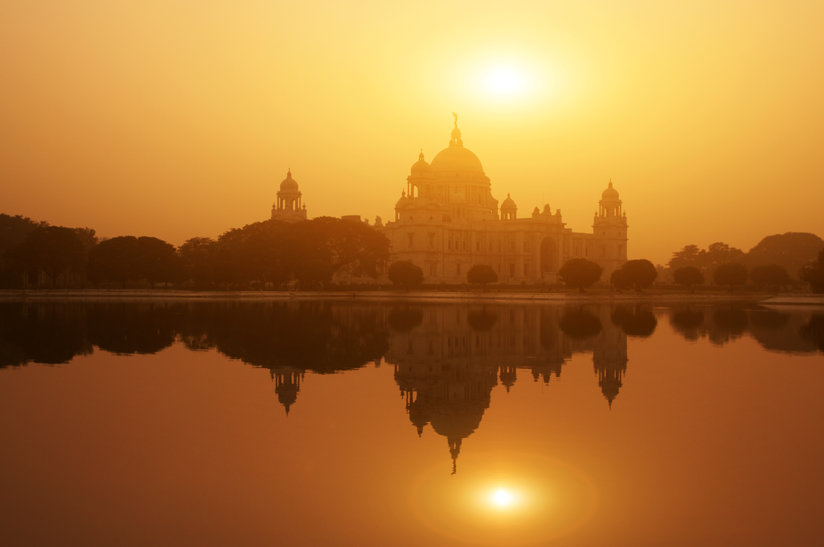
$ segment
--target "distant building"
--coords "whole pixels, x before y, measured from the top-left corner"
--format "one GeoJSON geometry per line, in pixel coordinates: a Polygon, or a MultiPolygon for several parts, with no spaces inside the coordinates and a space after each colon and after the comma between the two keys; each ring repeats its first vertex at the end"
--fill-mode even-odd
{"type": "Polygon", "coordinates": [[[530,217],[519,218],[517,205],[508,194],[501,206],[492,195],[490,181],[476,155],[464,147],[456,116],[449,146],[437,154],[429,165],[421,152],[407,179],[407,185],[395,207],[395,220],[385,224],[385,232],[391,243],[392,261],[408,260],[421,267],[427,282],[461,283],[466,281],[466,273],[474,264],[487,264],[496,269],[500,282],[556,282],[557,271],[566,260],[578,257],[590,259],[603,267],[603,280],[625,262],[627,255],[627,220],[618,194],[611,182],[603,193],[594,217],[592,233],[577,233],[566,227],[559,208],[553,212],[548,205],[533,210],[530,217]]]}
{"type": "Polygon", "coordinates": [[[302,203],[302,194],[299,190],[298,183],[292,177],[291,170],[288,170],[286,178],[280,183],[280,188],[277,194],[276,200],[272,207],[271,218],[277,220],[288,222],[295,222],[307,219],[306,205],[302,203]]]}

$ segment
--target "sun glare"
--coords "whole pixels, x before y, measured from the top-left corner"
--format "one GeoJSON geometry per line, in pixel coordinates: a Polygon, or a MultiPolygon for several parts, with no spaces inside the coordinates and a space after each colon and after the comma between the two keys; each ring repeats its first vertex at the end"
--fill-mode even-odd
{"type": "Polygon", "coordinates": [[[489,497],[490,504],[499,509],[507,509],[515,505],[518,500],[516,495],[512,491],[502,488],[498,488],[491,493],[489,497]]]}
{"type": "Polygon", "coordinates": [[[529,80],[526,72],[522,69],[513,65],[502,65],[491,66],[484,71],[481,78],[483,88],[487,94],[501,98],[511,98],[523,95],[527,91],[529,80]]]}

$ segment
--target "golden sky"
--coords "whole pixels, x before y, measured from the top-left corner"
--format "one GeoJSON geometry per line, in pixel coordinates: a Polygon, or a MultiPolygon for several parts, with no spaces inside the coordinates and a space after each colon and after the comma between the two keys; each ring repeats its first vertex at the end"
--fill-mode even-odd
{"type": "Polygon", "coordinates": [[[824,236],[824,70],[824,3],[796,1],[618,2],[372,2],[32,1],[5,1],[0,6],[0,211],[65,225],[94,227],[100,236],[153,235],[178,244],[192,236],[216,236],[226,229],[268,218],[278,185],[289,167],[301,186],[310,216],[356,214],[389,218],[421,146],[428,160],[448,144],[452,110],[459,113],[464,144],[479,156],[499,201],[509,192],[524,216],[547,201],[575,231],[589,231],[597,200],[611,177],[621,194],[630,224],[629,257],[665,262],[673,251],[690,242],[704,246],[719,239],[747,250],[766,234],[807,230],[824,236]],[[501,89],[489,88],[489,76],[514,73],[501,89]]]}

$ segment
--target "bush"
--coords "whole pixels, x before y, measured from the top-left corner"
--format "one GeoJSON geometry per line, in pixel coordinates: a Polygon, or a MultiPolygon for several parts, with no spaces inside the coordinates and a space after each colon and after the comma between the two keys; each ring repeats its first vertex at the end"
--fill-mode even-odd
{"type": "Polygon", "coordinates": [[[467,281],[471,284],[481,285],[483,287],[490,283],[494,283],[498,281],[498,277],[492,266],[485,264],[475,264],[467,271],[467,281]]]}
{"type": "Polygon", "coordinates": [[[423,273],[421,269],[409,261],[396,261],[390,265],[388,272],[388,276],[393,285],[404,288],[409,288],[421,285],[423,281],[423,273]]]}
{"type": "Polygon", "coordinates": [[[655,267],[649,260],[644,259],[628,260],[619,270],[621,273],[616,276],[616,280],[625,285],[634,288],[638,291],[651,286],[657,276],[657,271],[655,267]]]}
{"type": "Polygon", "coordinates": [[[558,275],[565,285],[572,288],[576,288],[583,292],[584,288],[591,286],[599,280],[602,272],[601,266],[589,260],[581,258],[575,258],[567,261],[559,270],[558,275]]]}

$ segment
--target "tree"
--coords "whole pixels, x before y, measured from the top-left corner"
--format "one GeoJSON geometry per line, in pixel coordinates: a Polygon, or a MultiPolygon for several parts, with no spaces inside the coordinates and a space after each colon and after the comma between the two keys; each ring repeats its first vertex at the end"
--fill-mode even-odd
{"type": "Polygon", "coordinates": [[[395,285],[407,289],[421,285],[423,281],[423,273],[421,269],[409,261],[396,261],[390,265],[388,272],[388,276],[391,282],[395,285]]]}
{"type": "Polygon", "coordinates": [[[750,273],[750,279],[760,288],[769,288],[777,290],[791,282],[787,271],[783,266],[776,264],[767,265],[757,266],[752,269],[750,273]]]}
{"type": "Polygon", "coordinates": [[[174,246],[164,241],[154,237],[143,236],[137,239],[137,273],[138,279],[146,279],[152,288],[156,282],[173,282],[179,275],[179,263],[177,254],[174,246]]]}
{"type": "Polygon", "coordinates": [[[817,260],[809,263],[802,268],[799,273],[799,278],[804,281],[810,284],[811,288],[814,293],[824,293],[824,248],[818,254],[817,260]]]}
{"type": "Polygon", "coordinates": [[[59,276],[63,276],[64,285],[70,284],[69,275],[83,273],[86,260],[86,253],[83,243],[75,230],[70,228],[44,225],[36,228],[28,233],[22,243],[8,251],[6,255],[14,268],[28,276],[30,280],[36,280],[38,273],[43,272],[48,276],[52,287],[57,285],[59,276]]]}
{"type": "Polygon", "coordinates": [[[467,271],[467,279],[468,283],[472,284],[481,285],[484,289],[488,283],[494,283],[498,281],[498,277],[492,266],[485,264],[475,264],[467,271]]]}
{"type": "Polygon", "coordinates": [[[745,284],[747,278],[747,270],[745,266],[738,262],[730,262],[719,265],[713,273],[713,279],[716,285],[726,285],[731,291],[734,286],[745,284]]]}
{"type": "Polygon", "coordinates": [[[560,269],[558,274],[562,281],[569,287],[579,289],[582,293],[585,288],[591,286],[599,280],[602,272],[601,266],[589,260],[581,258],[575,258],[567,261],[560,269]]]}
{"type": "Polygon", "coordinates": [[[674,253],[668,264],[669,268],[674,269],[689,266],[693,266],[698,267],[703,265],[705,261],[704,258],[706,251],[702,250],[694,244],[685,246],[682,250],[674,253]]]}
{"type": "Polygon", "coordinates": [[[173,246],[165,241],[152,237],[121,236],[102,241],[89,252],[89,277],[95,282],[119,282],[124,288],[129,281],[147,281],[151,287],[158,282],[170,282],[176,279],[178,271],[178,257],[173,246]]]}
{"type": "Polygon", "coordinates": [[[621,273],[618,277],[621,282],[639,291],[652,285],[657,276],[657,271],[654,265],[649,261],[645,259],[628,260],[620,269],[621,273]]]}
{"type": "Polygon", "coordinates": [[[673,273],[674,282],[687,288],[692,292],[694,286],[703,284],[705,281],[704,276],[698,268],[694,266],[686,266],[676,269],[673,273]]]}
{"type": "Polygon", "coordinates": [[[178,253],[180,260],[181,276],[184,281],[191,281],[197,287],[206,286],[215,282],[215,265],[216,241],[210,238],[196,237],[188,240],[178,248],[178,253]]]}

